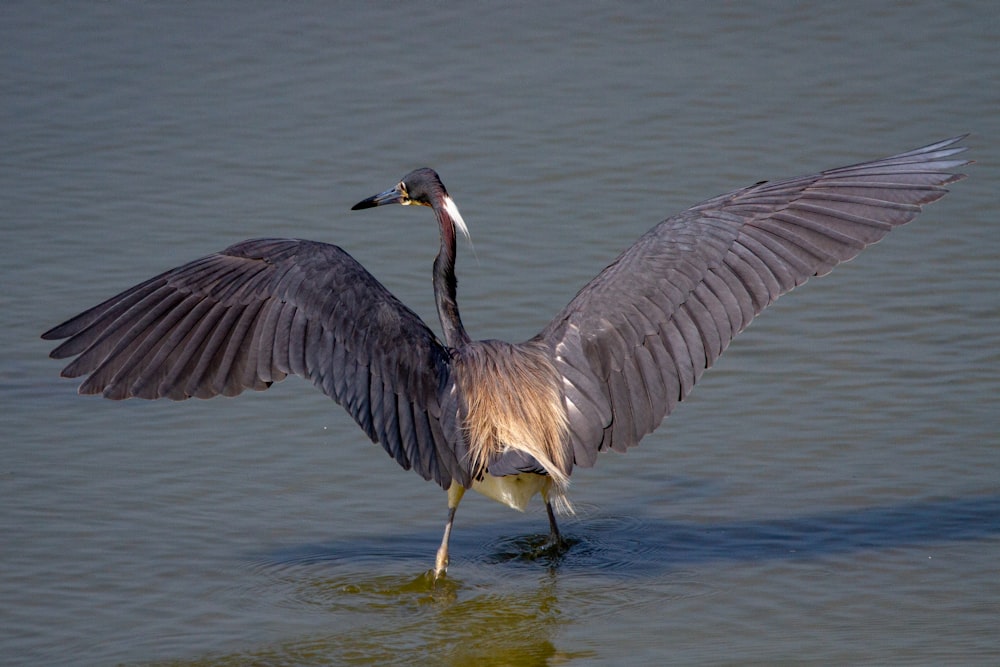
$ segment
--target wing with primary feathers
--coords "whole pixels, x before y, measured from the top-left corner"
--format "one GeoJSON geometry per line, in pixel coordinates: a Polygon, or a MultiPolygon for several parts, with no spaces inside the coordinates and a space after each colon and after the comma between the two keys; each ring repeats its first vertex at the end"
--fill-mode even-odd
{"type": "Polygon", "coordinates": [[[243,242],[152,278],[44,333],[43,339],[68,339],[51,353],[52,358],[76,357],[61,373],[67,377],[87,376],[79,391],[85,394],[101,393],[111,399],[233,396],[247,389],[262,390],[292,373],[307,378],[346,409],[373,441],[378,442],[406,469],[412,468],[447,489],[453,478],[467,486],[471,481],[460,457],[462,446],[448,353],[418,316],[400,302],[352,257],[337,246],[300,240],[260,239],[243,242]]]}
{"type": "Polygon", "coordinates": [[[944,186],[965,177],[950,171],[968,162],[951,157],[965,149],[955,145],[965,137],[958,137],[888,158],[772,183],[764,182],[704,202],[655,226],[587,285],[537,337],[549,344],[558,370],[563,376],[575,464],[591,466],[602,449],[625,450],[657,427],[740,331],[775,299],[814,276],[823,275],[917,215],[923,206],[945,196],[944,186]]]}

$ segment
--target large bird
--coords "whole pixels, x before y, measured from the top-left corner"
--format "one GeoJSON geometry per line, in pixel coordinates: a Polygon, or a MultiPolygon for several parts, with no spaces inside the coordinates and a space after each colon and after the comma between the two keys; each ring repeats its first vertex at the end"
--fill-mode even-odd
{"type": "Polygon", "coordinates": [[[469,487],[520,511],[536,493],[546,501],[552,543],[561,543],[552,503],[567,508],[566,491],[574,466],[592,467],[601,450],[625,451],[655,429],[750,321],[780,295],[850,259],[944,195],[946,185],[965,177],[952,171],[969,162],[952,157],[963,151],[958,137],[887,158],[777,182],[762,182],[703,202],[654,226],[578,292],[538,335],[522,343],[470,339],[460,319],[456,296],[456,232],[469,233],[457,208],[435,171],[423,167],[406,175],[393,188],[357,203],[355,210],[395,203],[431,207],[440,228],[440,249],[433,266],[433,287],[444,341],[349,254],[334,245],[305,240],[252,239],[158,275],[47,331],[43,339],[68,339],[50,353],[53,358],[77,357],[61,372],[66,377],[86,376],[79,391],[114,399],[211,397],[264,389],[292,373],[304,377],[345,408],[364,431],[404,468],[413,470],[447,490],[449,514],[433,572],[439,577],[448,566],[448,544],[457,505],[469,487]]]}

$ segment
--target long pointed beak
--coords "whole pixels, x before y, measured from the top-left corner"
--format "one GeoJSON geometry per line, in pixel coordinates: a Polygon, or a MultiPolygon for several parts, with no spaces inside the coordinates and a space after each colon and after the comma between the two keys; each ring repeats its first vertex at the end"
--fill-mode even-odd
{"type": "Polygon", "coordinates": [[[405,200],[405,196],[398,186],[391,189],[363,200],[352,206],[351,210],[358,210],[391,204],[402,204],[405,200]]]}

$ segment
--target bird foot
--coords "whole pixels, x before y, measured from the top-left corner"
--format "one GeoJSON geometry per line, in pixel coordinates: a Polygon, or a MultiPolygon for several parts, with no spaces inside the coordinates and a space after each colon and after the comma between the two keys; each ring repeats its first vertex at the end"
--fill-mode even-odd
{"type": "Polygon", "coordinates": [[[553,554],[560,555],[566,552],[571,545],[569,541],[565,539],[558,533],[551,533],[546,541],[541,545],[541,549],[547,551],[551,551],[553,554]]]}
{"type": "Polygon", "coordinates": [[[436,580],[445,576],[449,562],[448,550],[443,546],[438,550],[436,557],[434,569],[432,570],[433,578],[436,580]]]}

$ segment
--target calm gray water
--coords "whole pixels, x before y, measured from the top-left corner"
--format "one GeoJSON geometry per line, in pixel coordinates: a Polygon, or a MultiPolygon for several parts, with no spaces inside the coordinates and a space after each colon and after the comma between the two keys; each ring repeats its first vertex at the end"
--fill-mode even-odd
{"type": "Polygon", "coordinates": [[[1000,152],[1000,27],[993,2],[801,3],[792,12],[772,3],[609,3],[592,8],[498,4],[353,6],[7,2],[0,11],[0,402],[0,664],[511,664],[876,663],[997,664],[1000,655],[1000,419],[997,187],[1000,152]],[[574,548],[559,561],[526,557],[547,523],[541,505],[521,515],[473,494],[459,509],[450,576],[436,588],[424,581],[446,515],[442,491],[397,467],[334,403],[294,377],[264,393],[210,401],[117,403],[78,395],[38,337],[43,330],[154,273],[255,235],[297,236],[338,243],[437,327],[428,277],[438,234],[430,214],[400,208],[350,213],[348,207],[423,164],[437,167],[471,227],[476,248],[460,247],[460,301],[472,335],[518,339],[530,336],[590,278],[646,228],[692,203],[746,184],[887,155],[967,131],[975,165],[950,196],[847,266],[785,298],[744,333],[664,426],[626,456],[610,455],[573,477],[578,516],[563,521],[574,548]]]}

